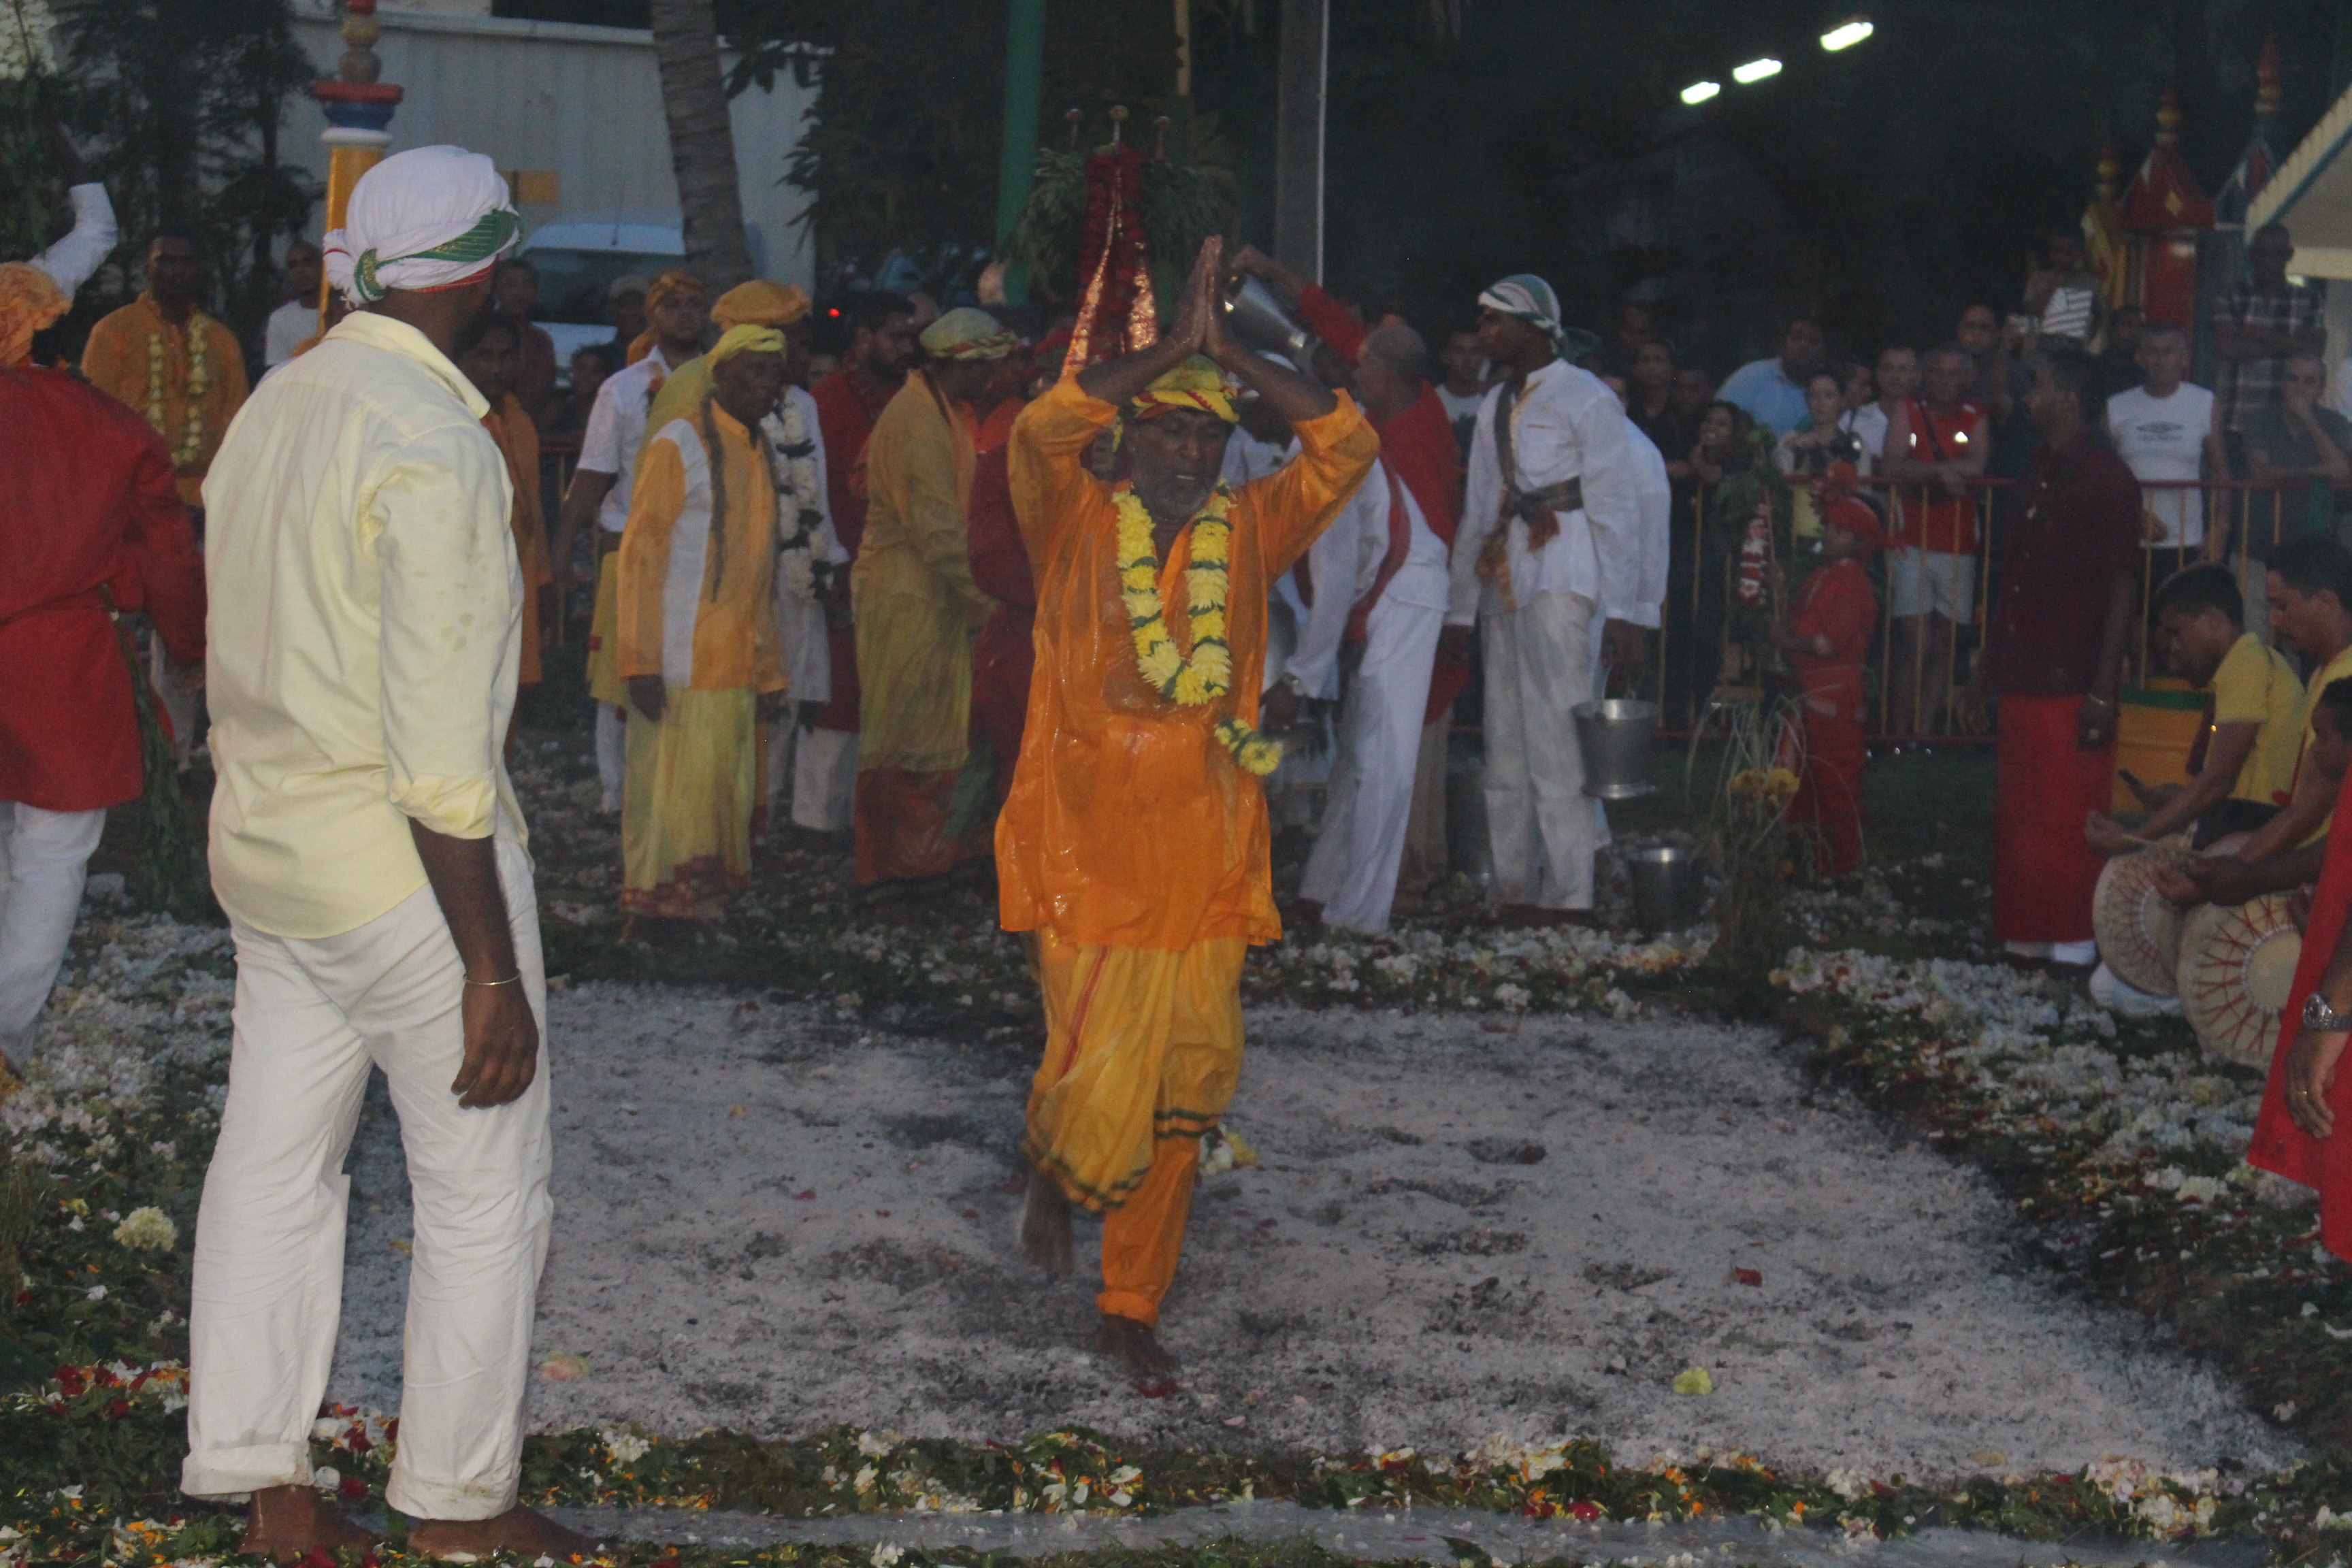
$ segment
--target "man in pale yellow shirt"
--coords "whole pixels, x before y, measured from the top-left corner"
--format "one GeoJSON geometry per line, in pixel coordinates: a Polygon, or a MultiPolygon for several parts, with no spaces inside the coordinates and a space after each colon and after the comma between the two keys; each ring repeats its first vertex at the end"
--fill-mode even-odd
{"type": "Polygon", "coordinates": [[[288,1559],[367,1541],[315,1489],[308,1446],[336,1342],[346,1183],[341,1172],[372,1065],[386,1072],[408,1156],[416,1214],[400,1441],[385,1500],[413,1520],[408,1550],[431,1555],[575,1553],[588,1543],[516,1503],[530,1323],[551,1216],[547,1079],[540,1058],[544,980],[525,830],[499,753],[516,689],[523,585],[509,525],[510,482],[478,394],[450,357],[488,302],[491,267],[520,229],[492,161],[450,146],[390,157],[356,184],[344,228],[326,237],[326,266],[355,310],[259,389],[230,428],[207,478],[208,676],[217,784],[209,832],[214,888],[231,921],[239,963],[230,1085],[194,1243],[187,1493],[254,1499],[244,1550],[288,1559]]]}

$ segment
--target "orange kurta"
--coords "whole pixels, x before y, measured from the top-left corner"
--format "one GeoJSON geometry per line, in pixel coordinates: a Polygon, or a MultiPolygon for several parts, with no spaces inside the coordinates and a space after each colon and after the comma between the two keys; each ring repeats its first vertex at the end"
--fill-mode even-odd
{"type": "Polygon", "coordinates": [[[234,334],[222,323],[200,310],[193,311],[185,328],[167,323],[149,294],[105,316],[91,331],[82,359],[82,374],[93,384],[137,412],[157,429],[172,456],[182,504],[201,509],[203,481],[229,423],[246,400],[248,389],[241,352],[234,334]],[[202,386],[190,396],[199,345],[203,361],[202,386]]]}
{"type": "Polygon", "coordinates": [[[525,594],[522,611],[519,685],[536,685],[541,679],[541,634],[539,590],[552,580],[546,537],[546,524],[541,490],[540,444],[536,426],[519,398],[510,392],[481,421],[500,447],[512,483],[513,500],[510,519],[525,594]]]}
{"type": "MultiPolygon", "coordinates": [[[[1066,943],[1181,950],[1217,937],[1273,942],[1281,930],[1271,890],[1268,823],[1260,782],[1234,763],[1213,726],[1228,714],[1255,726],[1263,676],[1268,585],[1303,556],[1367,472],[1380,449],[1373,429],[1344,393],[1333,413],[1297,426],[1302,454],[1281,471],[1242,488],[1233,506],[1228,623],[1233,670],[1231,694],[1215,703],[1179,708],[1142,683],[1119,588],[1113,494],[1086,468],[1086,450],[1118,411],[1066,380],[1025,409],[1015,424],[1008,452],[1013,500],[1037,580],[1036,661],[1019,766],[997,829],[1002,921],[1008,931],[1047,930],[1066,943]]],[[[1180,647],[1189,651],[1183,574],[1189,559],[1189,529],[1163,562],[1161,590],[1180,647]]]]}

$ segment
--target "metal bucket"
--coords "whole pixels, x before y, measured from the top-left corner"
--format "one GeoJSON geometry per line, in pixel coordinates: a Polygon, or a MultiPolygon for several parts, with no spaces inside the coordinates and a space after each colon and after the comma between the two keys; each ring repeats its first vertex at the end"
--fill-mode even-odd
{"type": "Polygon", "coordinates": [[[1694,923],[1704,910],[1704,887],[1694,849],[1685,847],[1664,846],[1631,850],[1625,860],[1633,892],[1637,924],[1645,931],[1658,932],[1676,931],[1694,923]]]}
{"type": "Polygon", "coordinates": [[[1305,374],[1319,341],[1288,314],[1270,289],[1257,278],[1244,275],[1224,299],[1229,326],[1245,341],[1289,357],[1305,374]]]}
{"type": "Polygon", "coordinates": [[[1493,881],[1493,857],[1484,785],[1483,763],[1474,757],[1450,763],[1446,779],[1446,838],[1449,868],[1484,889],[1493,881]]]}
{"type": "Polygon", "coordinates": [[[1653,793],[1655,786],[1647,780],[1649,752],[1658,726],[1660,709],[1654,703],[1631,698],[1587,701],[1571,709],[1582,762],[1585,794],[1606,801],[1632,799],[1653,793]]]}

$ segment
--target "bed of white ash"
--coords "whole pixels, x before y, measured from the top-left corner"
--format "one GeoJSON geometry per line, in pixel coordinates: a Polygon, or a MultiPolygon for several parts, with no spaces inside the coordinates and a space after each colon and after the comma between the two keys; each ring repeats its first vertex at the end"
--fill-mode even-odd
{"type": "MultiPolygon", "coordinates": [[[[2164,1468],[2276,1468],[2300,1454],[2209,1369],[2169,1349],[2137,1314],[2087,1303],[2014,1254],[2021,1234],[1989,1185],[1962,1165],[1899,1142],[1858,1105],[1812,1089],[1767,1032],[1684,1022],[1256,1011],[1233,1125],[1259,1149],[1263,1164],[1206,1178],[1162,1334],[1185,1362],[1174,1391],[1147,1390],[1089,1355],[1092,1281],[1044,1279],[1012,1247],[1028,1048],[952,1044],[861,1031],[815,1009],[709,992],[587,984],[553,998],[557,1218],[539,1312],[538,1348],[586,1357],[586,1379],[536,1384],[530,1418],[550,1426],[631,1422],[675,1435],[715,1426],[781,1436],[838,1422],[916,1435],[1009,1440],[1075,1422],[1138,1444],[1349,1452],[1373,1447],[1459,1453],[1498,1433],[1531,1442],[1596,1436],[1625,1461],[1735,1449],[1793,1472],[1845,1468],[1917,1479],[2074,1468],[2113,1453],[2164,1468]],[[1692,1365],[1711,1371],[1711,1396],[1675,1394],[1671,1380],[1692,1365]]],[[[345,1315],[330,1397],[395,1409],[409,1215],[396,1130],[378,1083],[355,1144],[345,1315]]]]}

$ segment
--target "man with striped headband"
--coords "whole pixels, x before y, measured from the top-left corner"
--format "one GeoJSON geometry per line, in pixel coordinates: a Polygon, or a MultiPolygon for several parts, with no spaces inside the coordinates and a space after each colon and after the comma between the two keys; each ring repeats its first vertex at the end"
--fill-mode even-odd
{"type": "Polygon", "coordinates": [[[776,626],[777,481],[761,428],[784,387],[786,339],[776,328],[745,324],[729,329],[709,356],[709,391],[655,434],[639,463],[628,521],[617,556],[617,671],[629,694],[626,784],[623,814],[624,913],[634,918],[709,920],[750,885],[751,817],[758,803],[759,720],[787,686],[776,626]]]}
{"type": "Polygon", "coordinates": [[[244,1550],[284,1558],[365,1542],[316,1489],[308,1444],[336,1343],[347,1183],[341,1172],[372,1066],[385,1072],[401,1121],[416,1211],[399,1447],[385,1500],[413,1521],[408,1549],[431,1555],[572,1553],[587,1543],[517,1503],[532,1307],[550,1229],[549,1080],[543,1054],[544,977],[524,822],[500,758],[518,676],[521,583],[505,460],[480,420],[488,407],[451,357],[489,303],[492,265],[520,228],[491,159],[436,145],[389,157],[361,178],[324,249],[329,276],[353,308],[315,347],[267,379],[231,426],[206,479],[210,741],[218,779],[210,818],[210,868],[238,955],[230,1084],[194,1235],[187,1493],[253,1496],[244,1550]]]}
{"type": "Polygon", "coordinates": [[[1463,517],[1452,551],[1452,601],[1444,639],[1454,656],[1467,656],[1473,626],[1484,623],[1486,794],[1494,862],[1494,894],[1508,918],[1528,924],[1589,920],[1599,826],[1592,802],[1582,794],[1583,767],[1570,710],[1592,695],[1594,620],[1599,619],[1602,661],[1629,677],[1639,672],[1644,651],[1641,626],[1656,622],[1643,568],[1641,486],[1622,405],[1601,380],[1559,358],[1559,300],[1543,279],[1521,273],[1503,279],[1478,296],[1480,343],[1502,376],[1481,405],[1470,458],[1463,517]]]}
{"type": "Polygon", "coordinates": [[[1097,1349],[1139,1374],[1160,1375],[1175,1364],[1154,1333],[1180,1258],[1202,1138],[1234,1094],[1244,1043],[1238,979],[1246,948],[1281,936],[1271,889],[1268,819],[1260,782],[1279,751],[1256,734],[1270,584],[1303,555],[1370,469],[1378,439],[1352,401],[1249,351],[1225,331],[1220,296],[1222,241],[1202,247],[1170,329],[1158,343],[1081,371],[1028,405],[1014,425],[1010,449],[1011,487],[1037,584],[1034,677],[1019,764],[996,830],[1003,925],[1033,935],[1049,1036],[1028,1103],[1024,1152],[1031,1167],[1021,1235],[1024,1253],[1052,1273],[1072,1271],[1071,1205],[1104,1213],[1097,1349]],[[1297,432],[1301,455],[1278,472],[1231,489],[1219,478],[1234,413],[1225,376],[1234,376],[1297,432]],[[1126,479],[1108,485],[1089,471],[1087,455],[1105,427],[1123,419],[1126,479]]]}
{"type": "Polygon", "coordinates": [[[634,471],[651,425],[652,406],[667,378],[700,354],[709,321],[705,286],[690,273],[671,268],[658,275],[646,295],[649,327],[630,347],[630,362],[600,386],[583,437],[578,466],[567,489],[555,532],[553,561],[557,581],[575,582],[574,544],[582,530],[595,522],[596,563],[591,581],[595,592],[587,660],[588,686],[595,709],[596,753],[604,811],[620,812],[625,768],[625,692],[613,660],[618,637],[614,556],[630,512],[634,471]]]}
{"type": "Polygon", "coordinates": [[[854,817],[856,878],[860,884],[936,877],[986,851],[985,843],[956,838],[947,830],[950,806],[969,748],[972,649],[975,635],[994,606],[971,576],[966,521],[974,468],[976,427],[989,410],[978,407],[1018,340],[984,310],[966,306],[946,312],[919,335],[926,361],[906,381],[876,424],[865,455],[868,508],[863,541],[850,577],[860,689],[860,742],[854,817]]]}

